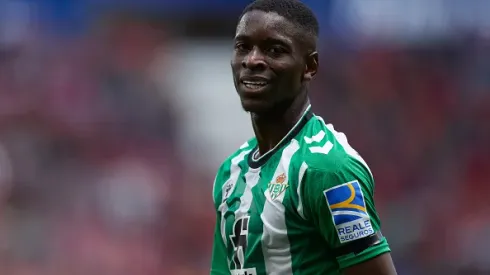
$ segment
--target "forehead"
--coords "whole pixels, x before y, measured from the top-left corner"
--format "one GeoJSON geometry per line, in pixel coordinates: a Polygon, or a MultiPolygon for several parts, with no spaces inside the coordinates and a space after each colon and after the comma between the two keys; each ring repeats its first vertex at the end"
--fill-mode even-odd
{"type": "Polygon", "coordinates": [[[292,44],[297,32],[297,28],[292,22],[274,12],[265,12],[256,10],[248,12],[243,16],[237,26],[235,38],[242,37],[253,39],[279,39],[292,44]]]}

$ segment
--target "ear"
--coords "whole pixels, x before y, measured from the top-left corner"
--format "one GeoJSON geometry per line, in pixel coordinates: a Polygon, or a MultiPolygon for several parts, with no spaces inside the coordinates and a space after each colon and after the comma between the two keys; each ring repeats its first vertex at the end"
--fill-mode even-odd
{"type": "Polygon", "coordinates": [[[318,59],[318,52],[315,51],[306,56],[306,62],[304,74],[304,80],[309,81],[313,79],[313,78],[316,74],[317,73],[319,64],[318,59]]]}

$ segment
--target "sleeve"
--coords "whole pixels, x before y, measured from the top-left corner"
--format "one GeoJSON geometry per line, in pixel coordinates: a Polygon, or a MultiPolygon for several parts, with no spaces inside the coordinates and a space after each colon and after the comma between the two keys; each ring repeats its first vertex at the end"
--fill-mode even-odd
{"type": "Polygon", "coordinates": [[[328,244],[329,248],[332,250],[341,270],[360,263],[390,251],[389,246],[385,238],[380,233],[380,221],[376,211],[373,197],[374,189],[374,181],[369,170],[361,163],[353,159],[340,163],[333,169],[327,169],[307,168],[305,175],[302,180],[302,198],[304,206],[305,216],[312,221],[328,244]]]}
{"type": "Polygon", "coordinates": [[[212,255],[211,268],[210,275],[230,275],[226,251],[226,247],[221,237],[220,230],[221,217],[218,215],[216,222],[214,233],[214,239],[213,244],[212,255]]]}

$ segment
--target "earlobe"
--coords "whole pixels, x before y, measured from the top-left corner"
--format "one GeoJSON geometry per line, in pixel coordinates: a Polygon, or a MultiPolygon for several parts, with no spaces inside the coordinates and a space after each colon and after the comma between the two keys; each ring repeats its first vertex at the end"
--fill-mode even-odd
{"type": "Polygon", "coordinates": [[[307,64],[305,67],[304,76],[304,80],[308,81],[312,80],[314,75],[311,72],[307,64]]]}

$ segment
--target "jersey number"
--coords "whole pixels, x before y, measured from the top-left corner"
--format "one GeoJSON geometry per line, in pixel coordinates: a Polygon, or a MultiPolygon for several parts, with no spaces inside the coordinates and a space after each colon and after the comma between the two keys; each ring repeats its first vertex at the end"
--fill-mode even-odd
{"type": "Polygon", "coordinates": [[[249,225],[249,216],[245,216],[240,218],[236,220],[233,226],[233,231],[231,236],[230,234],[230,239],[233,246],[234,251],[233,252],[233,256],[232,260],[235,265],[235,269],[242,269],[244,264],[245,255],[247,247],[247,240],[249,225]]]}

